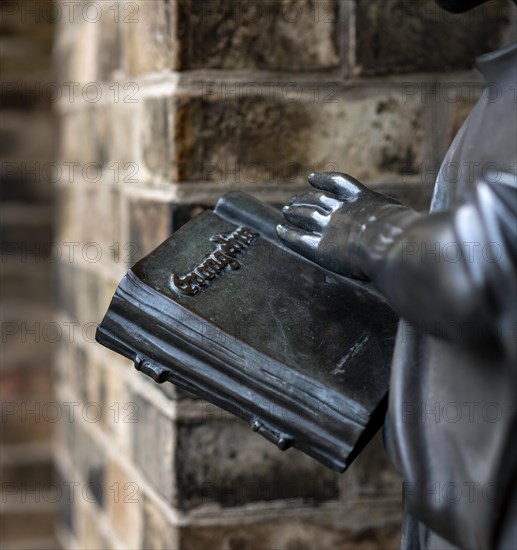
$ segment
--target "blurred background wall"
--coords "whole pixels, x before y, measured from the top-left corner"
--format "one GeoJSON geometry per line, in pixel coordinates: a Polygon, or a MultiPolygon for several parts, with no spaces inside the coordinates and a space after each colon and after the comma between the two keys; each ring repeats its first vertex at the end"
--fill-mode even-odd
{"type": "Polygon", "coordinates": [[[0,6],[0,159],[0,243],[1,248],[0,287],[2,333],[0,371],[0,388],[2,407],[2,420],[0,426],[0,471],[1,475],[0,548],[52,548],[56,547],[55,530],[56,495],[52,470],[51,433],[54,425],[52,421],[58,411],[53,393],[52,374],[53,354],[61,330],[54,318],[55,302],[51,282],[54,265],[48,261],[48,247],[53,241],[52,182],[42,173],[55,159],[57,130],[51,95],[43,91],[48,82],[56,86],[51,53],[55,32],[55,24],[46,18],[37,20],[28,13],[22,17],[21,6],[28,11],[49,8],[51,1],[27,1],[21,2],[3,2],[0,6]]]}
{"type": "Polygon", "coordinates": [[[506,1],[494,1],[464,16],[451,16],[438,9],[432,0],[96,0],[11,0],[2,2],[1,90],[2,304],[2,548],[131,548],[203,550],[396,548],[399,542],[401,482],[386,460],[379,436],[344,475],[335,474],[294,450],[282,453],[231,416],[169,385],[160,386],[132,368],[129,363],[94,343],[94,334],[118,282],[130,266],[228,190],[241,189],[279,206],[305,187],[306,173],[315,170],[342,170],[420,210],[426,210],[440,161],[457,129],[484,88],[473,66],[473,57],[515,39],[515,13],[506,1]]]}

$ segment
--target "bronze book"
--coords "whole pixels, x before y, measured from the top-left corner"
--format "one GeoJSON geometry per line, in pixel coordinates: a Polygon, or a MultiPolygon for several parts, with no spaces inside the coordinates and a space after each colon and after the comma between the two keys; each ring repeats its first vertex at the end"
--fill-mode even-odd
{"type": "Polygon", "coordinates": [[[131,359],[137,368],[159,382],[169,381],[245,419],[253,429],[284,450],[292,446],[308,454],[337,471],[343,471],[382,425],[385,412],[397,316],[383,299],[367,284],[333,274],[285,247],[276,236],[276,226],[282,219],[281,212],[245,194],[234,192],[222,197],[213,211],[206,212],[189,222],[129,271],[118,287],[105,317],[97,331],[97,342],[131,359]]]}

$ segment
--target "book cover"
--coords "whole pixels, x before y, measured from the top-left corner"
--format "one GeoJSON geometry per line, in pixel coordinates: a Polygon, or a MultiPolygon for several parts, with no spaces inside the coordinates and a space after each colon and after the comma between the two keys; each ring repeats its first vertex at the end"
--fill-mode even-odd
{"type": "Polygon", "coordinates": [[[245,419],[253,429],[284,450],[292,446],[308,454],[337,471],[343,471],[382,425],[389,383],[391,357],[398,318],[390,307],[369,285],[333,274],[285,247],[277,237],[275,227],[282,219],[281,212],[243,193],[233,192],[223,197],[213,211],[206,212],[189,222],[129,271],[118,287],[108,311],[97,331],[97,342],[131,359],[137,368],[158,382],[169,381],[245,419]]]}

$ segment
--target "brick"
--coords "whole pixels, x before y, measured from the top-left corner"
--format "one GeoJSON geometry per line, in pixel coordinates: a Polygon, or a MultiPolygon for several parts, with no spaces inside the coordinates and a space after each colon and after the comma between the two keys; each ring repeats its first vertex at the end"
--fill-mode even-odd
{"type": "Polygon", "coordinates": [[[239,506],[249,502],[300,499],[307,502],[320,503],[338,499],[338,475],[300,452],[293,450],[282,453],[273,445],[255,434],[248,425],[208,404],[205,409],[209,416],[218,418],[195,423],[181,423],[178,427],[178,439],[176,455],[179,506],[189,508],[214,501],[224,506],[239,506]]]}
{"type": "MultiPolygon", "coordinates": [[[[56,443],[56,449],[59,449],[66,457],[73,465],[73,454],[78,438],[76,426],[75,422],[70,422],[68,414],[62,416],[55,426],[54,435],[54,439],[56,443]]],[[[59,461],[57,465],[59,473],[64,481],[70,481],[69,477],[78,477],[68,475],[68,472],[61,471],[59,468],[59,461]]]]}
{"type": "Polygon", "coordinates": [[[19,217],[19,220],[13,219],[11,223],[1,224],[0,244],[4,251],[3,263],[8,259],[23,265],[37,264],[38,270],[47,271],[49,267],[46,262],[50,254],[48,248],[51,241],[52,231],[50,220],[50,210],[46,207],[24,207],[16,204],[11,207],[5,205],[1,210],[1,215],[12,218],[19,217]],[[24,220],[23,216],[33,216],[32,220],[24,220]]]}
{"type": "Polygon", "coordinates": [[[141,133],[140,137],[142,162],[140,178],[147,179],[176,180],[177,171],[173,137],[177,123],[175,119],[174,102],[171,97],[152,97],[143,99],[141,103],[141,133]]]}
{"type": "Polygon", "coordinates": [[[124,4],[107,5],[102,11],[101,20],[95,24],[99,27],[97,35],[98,45],[97,47],[98,55],[97,61],[98,67],[97,79],[102,82],[108,82],[116,80],[121,76],[123,61],[123,33],[125,25],[123,11],[124,4]]]}
{"type": "MultiPolygon", "coordinates": [[[[52,286],[51,282],[50,264],[46,264],[44,261],[38,262],[28,262],[24,264],[20,262],[18,257],[5,262],[2,266],[0,277],[0,281],[3,296],[9,296],[11,302],[20,302],[43,306],[51,307],[52,297],[49,290],[52,286]]],[[[48,316],[51,317],[50,310],[48,316]]]]}
{"type": "MultiPolygon", "coordinates": [[[[9,301],[30,304],[39,308],[52,308],[52,298],[49,292],[51,285],[51,276],[54,263],[50,261],[57,251],[49,246],[52,244],[51,211],[47,206],[25,205],[21,203],[12,203],[1,208],[0,217],[4,223],[0,223],[0,243],[2,258],[2,267],[0,271],[0,281],[3,297],[9,297],[9,301]]],[[[50,317],[50,309],[46,309],[45,316],[50,317]]]]}
{"type": "MultiPolygon", "coordinates": [[[[111,103],[107,105],[96,105],[94,112],[94,129],[92,138],[95,147],[94,152],[94,160],[100,169],[101,178],[111,183],[113,177],[111,173],[113,171],[110,167],[112,163],[113,122],[113,107],[111,103]]],[[[94,172],[91,176],[87,176],[92,183],[97,183],[97,176],[94,172]]]]}
{"type": "Polygon", "coordinates": [[[53,424],[46,421],[41,412],[47,403],[47,400],[39,400],[37,396],[32,396],[22,402],[13,400],[3,402],[2,427],[2,431],[1,440],[2,444],[18,444],[44,442],[50,439],[53,429],[53,424]],[[6,418],[5,411],[10,414],[6,418]],[[14,409],[16,413],[10,413],[14,409]]]}
{"type": "Polygon", "coordinates": [[[79,227],[80,219],[78,214],[79,206],[76,196],[76,187],[73,185],[62,185],[56,186],[54,195],[55,199],[55,223],[54,227],[55,241],[59,245],[62,250],[61,243],[70,242],[76,242],[80,241],[79,227]]]}
{"type": "Polygon", "coordinates": [[[50,23],[51,17],[54,13],[52,9],[52,0],[24,0],[23,5],[17,0],[5,0],[0,7],[0,29],[8,35],[24,35],[38,39],[44,38],[48,46],[51,46],[52,26],[50,23]]]}
{"type": "MultiPolygon", "coordinates": [[[[27,156],[24,160],[19,158],[8,160],[4,159],[0,171],[0,200],[4,203],[13,202],[29,204],[49,204],[51,199],[52,185],[58,177],[59,169],[55,163],[49,162],[45,162],[46,159],[32,159],[27,156]]],[[[51,132],[48,132],[47,139],[52,139],[51,132]]],[[[17,148],[18,144],[13,145],[17,148]]]]}
{"type": "MultiPolygon", "coordinates": [[[[29,491],[39,488],[43,485],[46,486],[54,482],[53,467],[51,463],[46,461],[36,462],[2,463],[0,466],[1,477],[4,487],[8,484],[18,484],[23,483],[23,486],[29,491]]],[[[30,453],[30,446],[26,451],[30,453]]]]}
{"type": "Polygon", "coordinates": [[[142,199],[137,197],[127,197],[127,204],[129,223],[129,241],[127,244],[128,248],[125,252],[124,263],[129,266],[145,256],[170,236],[172,232],[172,222],[171,205],[167,202],[163,202],[155,200],[142,199]]]}
{"type": "Polygon", "coordinates": [[[357,1],[356,31],[357,35],[357,61],[356,72],[367,75],[415,71],[438,71],[471,68],[477,55],[497,49],[508,22],[507,4],[503,2],[492,2],[463,15],[454,15],[441,10],[433,0],[424,0],[420,2],[409,2],[405,0],[377,0],[368,2],[357,1]]]}
{"type": "Polygon", "coordinates": [[[65,24],[60,38],[58,50],[58,61],[61,55],[65,56],[64,63],[68,70],[61,71],[62,77],[66,78],[67,81],[84,85],[98,80],[98,65],[97,61],[99,53],[97,37],[99,30],[99,24],[90,22],[84,17],[81,9],[73,18],[72,24],[65,24]]]}
{"type": "MultiPolygon", "coordinates": [[[[100,293],[99,289],[101,281],[99,275],[88,269],[77,269],[77,293],[78,319],[82,326],[85,327],[93,323],[99,323],[103,314],[99,302],[100,293]]],[[[93,330],[89,331],[88,327],[83,330],[76,330],[76,337],[81,340],[77,342],[80,345],[85,343],[90,344],[89,340],[93,337],[93,330]]],[[[92,246],[92,254],[96,254],[98,250],[92,246]]]]}
{"type": "Polygon", "coordinates": [[[177,44],[176,29],[176,2],[171,2],[167,0],[156,0],[152,2],[145,0],[139,0],[133,3],[132,7],[127,9],[124,17],[127,21],[124,25],[125,29],[126,63],[129,76],[134,76],[173,69],[176,65],[177,44]]]}
{"type": "Polygon", "coordinates": [[[81,180],[83,170],[87,170],[86,166],[90,163],[98,163],[97,152],[97,147],[95,144],[95,111],[90,107],[80,110],[75,110],[62,115],[60,119],[61,127],[60,137],[58,149],[60,163],[79,163],[78,167],[70,164],[63,167],[63,178],[67,183],[78,184],[81,180]],[[80,140],[77,136],[81,136],[80,140]]]}
{"type": "MultiPolygon", "coordinates": [[[[55,414],[55,407],[49,410],[53,401],[50,373],[50,360],[48,349],[42,346],[34,346],[31,354],[26,353],[20,358],[11,359],[10,356],[16,349],[11,342],[4,346],[4,367],[1,378],[2,388],[2,399],[1,440],[2,444],[18,444],[48,441],[55,425],[48,419],[55,414]],[[40,350],[40,356],[36,355],[40,350]]],[[[21,342],[21,347],[28,347],[27,343],[21,342]]],[[[30,324],[30,319],[23,322],[30,324]]],[[[27,338],[36,337],[28,334],[27,338]]]]}
{"type": "Polygon", "coordinates": [[[109,475],[105,451],[86,430],[83,424],[87,423],[94,424],[90,420],[97,418],[98,409],[94,407],[86,407],[81,404],[75,408],[73,421],[64,420],[70,424],[69,428],[75,431],[74,440],[74,446],[70,448],[73,465],[77,472],[72,481],[81,483],[77,490],[77,497],[92,503],[108,508],[110,500],[108,490],[110,484],[108,479],[109,475]]]}
{"type": "Polygon", "coordinates": [[[286,550],[296,549],[305,550],[315,549],[322,550],[334,550],[338,549],[347,550],[396,550],[400,543],[400,525],[390,525],[374,528],[358,528],[354,530],[343,527],[339,528],[329,525],[320,525],[309,517],[296,519],[278,519],[274,521],[241,525],[216,526],[210,527],[196,525],[180,528],[180,547],[184,550],[203,550],[207,548],[214,550],[224,549],[247,550],[281,549],[286,550]]]}
{"type": "Polygon", "coordinates": [[[83,346],[82,348],[82,332],[79,328],[74,329],[73,344],[71,351],[71,361],[68,367],[70,371],[68,380],[71,388],[80,402],[80,406],[83,407],[87,402],[86,396],[87,380],[89,375],[88,368],[88,356],[83,346]]]}
{"type": "MultiPolygon", "coordinates": [[[[102,215],[102,209],[103,203],[101,195],[102,187],[99,185],[82,185],[77,197],[78,203],[78,210],[77,214],[80,227],[80,243],[75,251],[75,255],[78,256],[77,261],[83,260],[87,263],[89,263],[85,248],[89,243],[93,243],[99,246],[103,236],[103,228],[101,227],[95,214],[102,215]]],[[[98,255],[93,248],[91,251],[91,258],[94,259],[98,255]]]]}
{"type": "Polygon", "coordinates": [[[98,518],[98,512],[90,506],[86,505],[83,505],[78,507],[78,512],[77,516],[78,522],[78,534],[77,539],[80,546],[79,547],[86,550],[105,550],[111,548],[100,529],[100,524],[98,518]]]}
{"type": "MultiPolygon", "coordinates": [[[[49,51],[50,47],[45,37],[43,40],[32,40],[28,37],[20,36],[8,37],[10,38],[3,37],[0,59],[2,67],[2,74],[4,77],[8,76],[12,78],[22,74],[38,73],[42,76],[49,71],[49,51]]],[[[48,33],[51,29],[45,28],[48,33]]]]}
{"type": "Polygon", "coordinates": [[[105,221],[99,225],[97,216],[81,216],[83,224],[82,245],[86,246],[90,243],[89,250],[84,250],[84,255],[90,266],[95,269],[98,264],[113,272],[125,261],[128,254],[126,243],[121,243],[121,223],[120,190],[119,186],[104,184],[96,187],[92,185],[88,191],[88,199],[82,201],[81,206],[95,212],[105,221]]]}
{"type": "Polygon", "coordinates": [[[202,69],[210,68],[225,69],[302,70],[326,70],[339,67],[346,54],[340,55],[337,45],[339,36],[337,11],[339,4],[336,0],[299,0],[295,2],[271,1],[261,3],[245,0],[237,3],[226,0],[211,0],[200,2],[193,0],[182,0],[172,3],[165,0],[159,0],[152,5],[144,1],[138,2],[137,24],[126,24],[128,69],[130,76],[163,71],[202,69]]]}
{"type": "Polygon", "coordinates": [[[337,84],[315,99],[314,89],[298,101],[290,101],[285,97],[266,96],[256,100],[248,99],[245,94],[232,100],[219,97],[185,98],[178,107],[184,134],[177,134],[177,158],[181,160],[179,167],[179,181],[217,181],[223,186],[258,185],[274,181],[287,186],[304,183],[308,174],[315,170],[338,170],[351,172],[357,179],[370,180],[399,178],[404,174],[417,171],[424,156],[423,137],[423,107],[417,98],[403,98],[400,89],[344,90],[337,84]]]}
{"type": "Polygon", "coordinates": [[[142,490],[121,465],[111,460],[108,465],[104,490],[106,494],[106,504],[108,517],[118,537],[130,548],[141,548],[142,515],[143,497],[142,490]]]}
{"type": "Polygon", "coordinates": [[[151,484],[163,497],[172,502],[175,496],[174,478],[175,464],[173,453],[175,438],[175,428],[172,420],[166,416],[150,402],[134,394],[131,400],[136,406],[136,422],[131,424],[133,435],[133,454],[134,460],[146,478],[151,484]]]}
{"type": "MultiPolygon", "coordinates": [[[[0,100],[3,110],[30,111],[41,111],[50,110],[52,106],[51,103],[54,97],[55,91],[54,87],[47,87],[47,81],[41,82],[33,75],[21,77],[15,81],[7,82],[5,79],[0,82],[0,100]]],[[[51,79],[49,74],[47,80],[51,79]]]]}
{"type": "Polygon", "coordinates": [[[102,412],[101,423],[105,423],[109,418],[109,406],[106,400],[106,386],[104,376],[104,369],[99,364],[96,359],[90,357],[88,361],[87,379],[85,381],[85,396],[86,402],[93,402],[99,404],[102,412]]]}
{"type": "Polygon", "coordinates": [[[181,68],[188,69],[216,68],[221,69],[256,69],[294,71],[323,70],[339,67],[340,60],[337,44],[339,34],[337,12],[339,2],[332,0],[309,0],[256,2],[252,0],[243,0],[236,2],[229,0],[209,0],[201,2],[194,0],[181,0],[179,4],[179,34],[181,46],[181,68]]]}
{"type": "Polygon", "coordinates": [[[56,345],[54,350],[53,371],[53,376],[55,387],[63,387],[67,382],[68,384],[70,359],[72,351],[72,344],[66,339],[61,339],[56,345]]]}
{"type": "Polygon", "coordinates": [[[75,67],[74,67],[76,43],[74,39],[74,33],[76,36],[80,28],[78,22],[74,21],[62,26],[55,36],[55,47],[54,60],[56,82],[61,85],[65,82],[71,82],[75,81],[74,75],[75,67]]]}
{"type": "MultiPolygon", "coordinates": [[[[32,396],[44,401],[50,401],[53,396],[53,389],[51,377],[51,354],[48,346],[36,346],[31,349],[31,353],[24,353],[20,350],[20,357],[16,360],[12,360],[9,345],[4,345],[5,355],[1,377],[2,381],[3,398],[6,400],[27,399],[32,396]]],[[[37,329],[35,334],[23,334],[23,326],[20,335],[14,335],[24,347],[29,347],[31,338],[37,338],[38,334],[37,329]],[[25,337],[25,341],[21,338],[25,337]]],[[[23,317],[24,321],[29,325],[33,322],[29,317],[23,317]]],[[[6,311],[4,320],[14,319],[6,311]]],[[[4,344],[9,344],[10,337],[6,336],[4,344]]]]}
{"type": "MultiPolygon", "coordinates": [[[[99,390],[103,403],[103,413],[100,425],[106,430],[113,446],[117,448],[120,452],[128,456],[132,456],[132,441],[135,424],[140,421],[138,414],[138,405],[134,400],[131,393],[126,384],[121,378],[117,370],[112,368],[108,361],[115,355],[111,352],[106,351],[106,364],[103,370],[102,384],[99,390]]],[[[128,360],[128,369],[130,364],[128,360]]]]}
{"type": "MultiPolygon", "coordinates": [[[[54,264],[48,261],[45,255],[48,248],[48,243],[43,243],[42,248],[38,248],[38,243],[24,243],[20,250],[14,252],[20,256],[10,258],[3,263],[0,281],[3,297],[9,297],[9,302],[24,304],[31,304],[36,309],[44,310],[44,316],[47,321],[52,318],[53,297],[50,293],[53,273],[52,268],[54,264]],[[23,260],[25,254],[26,261],[23,260]]],[[[43,235],[46,230],[42,230],[43,235]]]]}
{"type": "Polygon", "coordinates": [[[167,239],[175,231],[194,217],[213,206],[197,204],[178,205],[156,200],[139,198],[138,196],[129,196],[127,200],[129,216],[129,241],[121,245],[120,255],[119,259],[121,267],[128,269],[138,261],[167,239]]]}
{"type": "Polygon", "coordinates": [[[55,279],[54,283],[55,287],[54,289],[58,308],[67,315],[72,322],[77,322],[77,298],[76,289],[77,285],[76,278],[77,269],[71,262],[59,262],[56,266],[55,279]]]}
{"type": "Polygon", "coordinates": [[[141,178],[140,162],[137,149],[138,147],[138,135],[137,122],[139,114],[139,108],[142,101],[140,91],[140,87],[135,83],[129,83],[120,86],[119,93],[119,100],[111,105],[112,115],[112,133],[111,156],[114,163],[118,163],[120,172],[118,178],[113,177],[114,168],[110,176],[113,183],[122,185],[129,184],[138,183],[141,178]]]}
{"type": "Polygon", "coordinates": [[[177,531],[176,527],[172,525],[164,515],[161,509],[150,499],[144,497],[143,536],[143,548],[151,548],[155,550],[167,550],[171,548],[178,548],[177,537],[177,531]]]}
{"type": "Polygon", "coordinates": [[[53,36],[52,13],[52,0],[35,0],[13,1],[9,0],[2,3],[0,14],[0,28],[2,32],[2,47],[0,51],[0,63],[2,67],[2,75],[11,77],[23,74],[37,73],[41,74],[43,70],[49,71],[51,66],[51,52],[53,36]]]}
{"type": "Polygon", "coordinates": [[[30,536],[32,540],[37,539],[53,541],[55,536],[55,514],[52,508],[41,505],[34,508],[27,506],[18,511],[14,511],[9,513],[3,505],[2,516],[2,544],[3,548],[8,548],[17,547],[15,541],[27,540],[28,536],[28,526],[30,526],[30,536]]]}
{"type": "MultiPolygon", "coordinates": [[[[72,535],[76,530],[76,525],[77,521],[76,514],[76,506],[74,501],[70,502],[70,498],[61,498],[58,502],[58,520],[57,522],[60,529],[72,535]]],[[[70,489],[68,475],[59,469],[55,470],[55,481],[61,489],[61,493],[68,497],[70,489]]],[[[68,449],[63,446],[61,452],[66,452],[65,449],[68,449]]]]}
{"type": "Polygon", "coordinates": [[[25,177],[31,171],[36,172],[36,177],[40,175],[41,171],[36,164],[38,162],[42,165],[52,158],[55,133],[53,128],[51,116],[47,113],[38,113],[9,111],[2,114],[2,123],[0,135],[0,153],[3,161],[12,161],[18,163],[20,172],[25,177]]]}

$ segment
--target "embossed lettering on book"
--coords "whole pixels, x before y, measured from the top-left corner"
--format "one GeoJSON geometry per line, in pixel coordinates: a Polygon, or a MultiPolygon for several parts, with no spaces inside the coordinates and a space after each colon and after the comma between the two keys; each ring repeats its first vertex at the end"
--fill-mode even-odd
{"type": "Polygon", "coordinates": [[[252,244],[259,234],[246,227],[242,226],[229,234],[221,233],[210,238],[210,241],[217,245],[216,249],[202,262],[197,265],[189,272],[183,276],[173,273],[170,278],[170,282],[172,289],[184,295],[193,296],[197,294],[202,288],[207,286],[209,282],[220,276],[224,270],[228,267],[233,270],[237,270],[241,268],[241,263],[236,259],[246,248],[252,244]]]}

